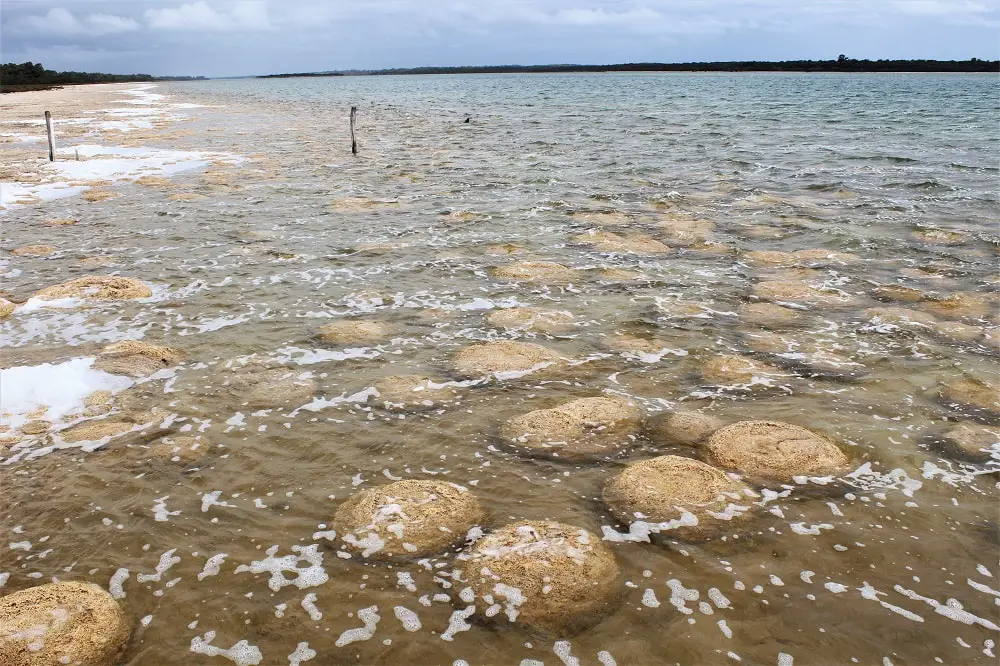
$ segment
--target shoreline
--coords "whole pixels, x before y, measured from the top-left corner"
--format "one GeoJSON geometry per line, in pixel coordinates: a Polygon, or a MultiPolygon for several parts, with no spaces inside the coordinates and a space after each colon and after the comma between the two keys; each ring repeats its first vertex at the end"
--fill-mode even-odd
{"type": "Polygon", "coordinates": [[[107,188],[144,179],[157,179],[204,167],[216,160],[234,161],[236,156],[223,153],[152,147],[176,137],[175,126],[191,119],[188,112],[202,105],[170,101],[171,97],[153,91],[158,83],[96,83],[39,91],[26,91],[16,98],[2,98],[5,117],[0,124],[1,154],[4,158],[0,171],[0,217],[16,209],[52,200],[79,195],[96,198],[112,198],[117,194],[107,188]],[[48,162],[44,121],[40,119],[44,110],[51,110],[54,122],[57,160],[48,162]]]}

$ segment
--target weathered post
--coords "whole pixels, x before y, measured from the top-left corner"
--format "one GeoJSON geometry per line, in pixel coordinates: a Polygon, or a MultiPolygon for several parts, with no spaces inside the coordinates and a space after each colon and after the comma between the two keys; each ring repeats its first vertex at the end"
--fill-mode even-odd
{"type": "Polygon", "coordinates": [[[55,157],[55,142],[53,126],[50,111],[46,110],[44,114],[46,126],[49,152],[49,161],[54,161],[55,157]]]}
{"type": "Polygon", "coordinates": [[[352,154],[357,154],[357,145],[355,135],[355,125],[357,110],[357,106],[352,106],[350,112],[350,122],[351,140],[351,144],[352,154]]]}

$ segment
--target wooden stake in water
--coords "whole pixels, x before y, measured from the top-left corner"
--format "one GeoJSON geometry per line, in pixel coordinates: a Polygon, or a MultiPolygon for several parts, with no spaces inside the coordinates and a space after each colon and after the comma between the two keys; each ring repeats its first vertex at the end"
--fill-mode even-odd
{"type": "Polygon", "coordinates": [[[355,135],[355,125],[357,110],[357,106],[352,106],[350,112],[350,122],[351,140],[351,144],[352,154],[357,154],[357,145],[355,135]]]}
{"type": "Polygon", "coordinates": [[[50,111],[46,110],[44,114],[46,126],[49,152],[49,161],[54,161],[55,157],[55,140],[53,126],[50,111]]]}

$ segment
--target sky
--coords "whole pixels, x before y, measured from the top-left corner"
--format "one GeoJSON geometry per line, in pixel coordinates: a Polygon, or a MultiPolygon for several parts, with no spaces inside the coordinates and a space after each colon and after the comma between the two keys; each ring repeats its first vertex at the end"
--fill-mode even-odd
{"type": "Polygon", "coordinates": [[[167,75],[231,76],[310,71],[447,65],[657,62],[745,60],[834,59],[841,53],[853,58],[997,59],[1000,52],[1000,0],[190,0],[3,0],[0,15],[0,59],[5,62],[42,62],[48,69],[167,75]]]}

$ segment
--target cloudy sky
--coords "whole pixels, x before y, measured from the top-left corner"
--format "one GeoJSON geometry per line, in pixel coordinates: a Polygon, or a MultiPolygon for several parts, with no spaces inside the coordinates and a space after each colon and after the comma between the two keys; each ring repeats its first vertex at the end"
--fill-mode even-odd
{"type": "Polygon", "coordinates": [[[187,0],[2,0],[2,60],[43,62],[50,69],[222,76],[314,70],[474,64],[597,63],[656,61],[834,58],[841,53],[858,58],[998,58],[1000,0],[187,0]]]}

